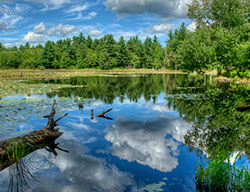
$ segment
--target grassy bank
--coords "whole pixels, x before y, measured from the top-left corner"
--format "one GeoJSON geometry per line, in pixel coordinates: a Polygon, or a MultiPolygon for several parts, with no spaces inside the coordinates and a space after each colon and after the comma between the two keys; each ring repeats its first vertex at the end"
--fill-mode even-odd
{"type": "Polygon", "coordinates": [[[61,79],[73,77],[78,76],[86,76],[99,75],[120,74],[166,74],[164,73],[171,74],[182,74],[185,72],[177,71],[162,70],[144,69],[115,69],[109,70],[87,69],[82,70],[70,69],[65,69],[51,70],[53,69],[47,70],[33,70],[15,69],[12,69],[8,70],[0,70],[0,80],[2,81],[15,80],[31,80],[35,79],[39,80],[50,79],[61,79]]]}
{"type": "Polygon", "coordinates": [[[66,79],[71,77],[82,76],[106,75],[119,74],[127,74],[131,75],[136,74],[183,74],[183,72],[179,71],[158,70],[146,69],[120,69],[104,70],[90,69],[78,70],[74,69],[70,70],[69,69],[51,70],[35,70],[13,69],[7,70],[0,70],[0,98],[12,95],[22,95],[41,94],[65,87],[70,87],[73,85],[67,85],[45,84],[27,84],[22,81],[25,80],[37,80],[60,79],[66,79]]]}

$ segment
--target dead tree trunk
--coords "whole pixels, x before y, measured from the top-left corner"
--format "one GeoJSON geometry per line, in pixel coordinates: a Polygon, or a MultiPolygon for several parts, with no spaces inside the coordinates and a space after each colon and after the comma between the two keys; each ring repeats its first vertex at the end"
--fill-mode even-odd
{"type": "Polygon", "coordinates": [[[57,122],[61,119],[67,115],[67,113],[56,120],[54,120],[55,112],[56,114],[55,107],[56,103],[54,102],[50,115],[45,117],[48,117],[48,122],[45,128],[31,132],[25,135],[12,138],[0,141],[0,171],[11,165],[16,162],[23,158],[23,157],[36,150],[39,149],[52,145],[56,148],[57,144],[54,144],[55,140],[60,136],[64,133],[63,132],[59,132],[59,128],[54,128],[58,125],[57,122]]]}

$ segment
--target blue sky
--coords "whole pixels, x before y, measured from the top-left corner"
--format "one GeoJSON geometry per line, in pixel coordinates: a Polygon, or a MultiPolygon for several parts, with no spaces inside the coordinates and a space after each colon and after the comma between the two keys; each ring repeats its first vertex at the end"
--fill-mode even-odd
{"type": "Polygon", "coordinates": [[[186,16],[187,8],[186,4],[190,3],[190,0],[91,0],[25,0],[21,1],[13,0],[0,0],[0,42],[7,47],[24,44],[28,42],[33,45],[42,44],[49,40],[56,41],[60,39],[69,38],[76,36],[81,32],[86,36],[89,35],[93,38],[99,38],[106,34],[113,34],[116,39],[123,35],[127,39],[132,36],[138,35],[141,40],[144,40],[146,36],[152,37],[156,34],[162,44],[167,40],[167,34],[170,29],[174,29],[179,26],[181,22],[185,22],[190,29],[194,26],[186,16]]]}

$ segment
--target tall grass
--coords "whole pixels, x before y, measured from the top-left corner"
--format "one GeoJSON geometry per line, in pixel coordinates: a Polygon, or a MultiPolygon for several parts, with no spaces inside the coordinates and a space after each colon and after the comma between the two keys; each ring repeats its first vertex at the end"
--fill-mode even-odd
{"type": "Polygon", "coordinates": [[[223,192],[230,191],[250,191],[250,170],[248,166],[243,165],[244,161],[241,165],[236,166],[235,163],[232,165],[230,164],[230,160],[227,156],[227,151],[222,149],[218,154],[213,160],[209,160],[204,163],[203,161],[200,161],[197,169],[196,176],[196,183],[197,191],[203,191],[201,192],[210,191],[208,192],[217,191],[223,192]]]}
{"type": "Polygon", "coordinates": [[[8,160],[9,160],[11,164],[16,162],[23,158],[25,156],[29,154],[32,150],[33,146],[27,144],[23,144],[19,142],[14,142],[8,147],[7,152],[8,160]]]}

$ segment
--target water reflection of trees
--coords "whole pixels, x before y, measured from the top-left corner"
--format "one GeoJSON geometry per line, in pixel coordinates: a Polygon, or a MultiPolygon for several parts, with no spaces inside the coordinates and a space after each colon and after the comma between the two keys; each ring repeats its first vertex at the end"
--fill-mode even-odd
{"type": "Polygon", "coordinates": [[[115,98],[118,97],[121,102],[123,102],[126,96],[130,101],[136,102],[142,97],[144,97],[146,101],[155,100],[157,95],[158,95],[162,92],[166,92],[167,94],[186,93],[188,92],[193,93],[202,93],[206,87],[206,86],[210,86],[211,83],[209,79],[205,79],[205,85],[204,82],[203,76],[174,75],[142,75],[132,77],[127,76],[109,77],[104,76],[86,77],[78,77],[69,79],[61,80],[45,81],[45,83],[68,84],[76,85],[80,85],[83,87],[71,88],[63,88],[53,93],[49,93],[48,96],[51,97],[57,95],[60,97],[67,97],[76,96],[84,98],[93,99],[93,98],[102,100],[106,103],[111,104],[113,103],[115,98]]]}
{"type": "Polygon", "coordinates": [[[193,129],[186,134],[185,139],[185,143],[190,146],[190,150],[197,148],[207,153],[211,156],[216,155],[218,145],[224,147],[230,156],[235,152],[245,152],[249,160],[250,157],[250,145],[249,138],[250,140],[249,127],[250,113],[248,112],[241,113],[236,111],[236,107],[249,103],[250,99],[250,89],[246,86],[242,85],[224,84],[220,84],[221,87],[217,89],[208,89],[199,99],[190,97],[177,97],[169,98],[169,105],[179,112],[183,119],[194,124],[193,129]]]}
{"type": "Polygon", "coordinates": [[[250,159],[249,143],[248,140],[250,134],[248,133],[249,121],[250,116],[249,112],[240,113],[235,110],[236,107],[250,103],[249,90],[247,86],[234,84],[222,83],[217,84],[208,77],[200,76],[176,75],[147,75],[132,77],[127,76],[109,77],[102,76],[90,77],[80,77],[64,80],[55,80],[47,83],[58,83],[78,85],[83,86],[76,88],[63,88],[49,95],[51,97],[56,95],[64,97],[76,96],[91,99],[99,99],[109,104],[113,103],[115,98],[119,98],[122,103],[126,97],[131,101],[137,102],[143,96],[147,102],[151,100],[155,101],[157,97],[161,92],[165,92],[170,106],[179,112],[180,116],[188,122],[193,122],[194,128],[185,135],[185,143],[190,146],[190,150],[197,148],[212,155],[216,150],[218,144],[225,145],[229,155],[236,151],[244,151],[250,159]]]}

